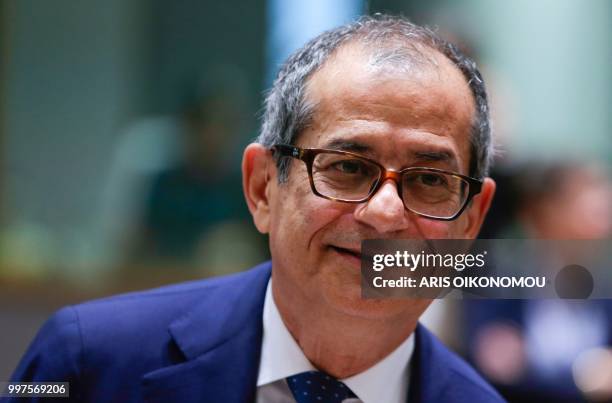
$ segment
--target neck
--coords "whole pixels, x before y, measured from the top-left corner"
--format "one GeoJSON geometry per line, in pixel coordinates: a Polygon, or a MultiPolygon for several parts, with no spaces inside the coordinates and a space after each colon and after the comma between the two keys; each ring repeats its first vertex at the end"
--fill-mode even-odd
{"type": "Polygon", "coordinates": [[[339,379],[347,378],[364,371],[374,365],[392,352],[413,333],[416,327],[419,315],[410,310],[390,317],[371,319],[348,314],[335,310],[320,300],[302,300],[298,294],[284,291],[273,283],[273,297],[283,321],[305,355],[315,367],[339,379]]]}

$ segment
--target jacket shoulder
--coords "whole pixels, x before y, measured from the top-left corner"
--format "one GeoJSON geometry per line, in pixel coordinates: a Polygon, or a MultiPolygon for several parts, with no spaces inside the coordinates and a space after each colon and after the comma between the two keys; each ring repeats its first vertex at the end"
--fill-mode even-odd
{"type": "Polygon", "coordinates": [[[263,281],[269,276],[270,264],[266,263],[241,273],[210,279],[200,280],[104,298],[62,308],[49,318],[39,331],[21,360],[12,377],[12,381],[69,381],[76,389],[70,391],[71,397],[79,397],[79,388],[89,396],[99,387],[121,389],[121,385],[138,383],[144,373],[163,366],[176,364],[184,359],[181,352],[174,342],[167,328],[176,320],[188,314],[194,305],[206,304],[213,309],[225,303],[218,295],[240,294],[248,291],[248,286],[256,280],[263,281]]]}
{"type": "MultiPolygon", "coordinates": [[[[15,370],[11,378],[12,382],[68,382],[72,385],[78,383],[82,365],[82,352],[81,333],[76,313],[73,307],[66,307],[55,313],[41,328],[15,370]]],[[[70,392],[70,401],[77,401],[79,394],[73,388],[70,392]]],[[[13,402],[11,398],[7,398],[6,402],[13,402]]],[[[13,401],[21,401],[19,398],[13,401]]]]}
{"type": "MultiPolygon", "coordinates": [[[[170,323],[184,315],[197,304],[208,304],[211,308],[222,305],[225,301],[212,297],[217,294],[231,295],[240,294],[257,278],[267,277],[269,272],[269,263],[265,263],[244,272],[224,276],[181,283],[148,290],[123,294],[86,302],[72,307],[77,314],[82,331],[91,336],[97,335],[102,338],[112,335],[115,339],[123,333],[132,334],[140,338],[146,332],[154,331],[159,328],[165,333],[170,323]]],[[[149,339],[154,333],[146,335],[149,339]]]]}

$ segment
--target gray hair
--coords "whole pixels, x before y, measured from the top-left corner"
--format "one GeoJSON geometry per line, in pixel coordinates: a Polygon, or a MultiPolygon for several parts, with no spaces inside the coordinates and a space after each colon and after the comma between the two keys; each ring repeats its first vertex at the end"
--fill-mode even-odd
{"type": "MultiPolygon", "coordinates": [[[[462,73],[466,79],[475,101],[475,115],[473,119],[470,140],[471,144],[470,175],[481,179],[487,175],[493,154],[491,136],[489,109],[484,81],[474,61],[461,52],[456,46],[443,39],[429,28],[416,25],[402,17],[379,15],[365,16],[358,20],[325,32],[314,38],[289,57],[282,66],[266,98],[262,126],[257,142],[269,147],[277,143],[294,144],[299,134],[310,124],[314,111],[314,106],[305,100],[307,81],[316,71],[320,69],[335,51],[345,44],[355,41],[368,45],[375,51],[376,64],[399,65],[407,61],[420,62],[427,57],[423,47],[435,50],[446,56],[462,73]],[[388,51],[393,44],[395,49],[388,51]]],[[[279,181],[284,182],[288,176],[289,158],[281,158],[277,161],[279,172],[279,181]]]]}

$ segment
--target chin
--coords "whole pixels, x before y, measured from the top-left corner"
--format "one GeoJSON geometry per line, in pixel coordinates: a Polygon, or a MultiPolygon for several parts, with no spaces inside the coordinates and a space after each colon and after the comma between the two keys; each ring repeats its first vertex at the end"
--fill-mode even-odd
{"type": "Polygon", "coordinates": [[[398,298],[390,299],[370,299],[362,298],[360,284],[351,284],[327,289],[323,296],[328,306],[345,315],[370,320],[383,320],[400,316],[417,318],[422,314],[432,301],[428,299],[398,298]]]}
{"type": "Polygon", "coordinates": [[[354,258],[349,257],[347,261],[345,257],[338,258],[338,254],[331,254],[334,258],[319,267],[323,268],[320,273],[322,277],[317,280],[321,287],[319,295],[328,307],[343,315],[370,320],[383,320],[400,316],[418,318],[429,305],[431,300],[408,298],[392,298],[378,299],[362,297],[360,261],[354,262],[354,258]]]}

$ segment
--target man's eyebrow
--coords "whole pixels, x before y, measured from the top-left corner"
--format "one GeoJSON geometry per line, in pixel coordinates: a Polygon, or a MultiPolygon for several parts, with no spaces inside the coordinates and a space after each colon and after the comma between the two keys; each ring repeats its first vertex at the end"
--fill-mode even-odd
{"type": "Polygon", "coordinates": [[[337,139],[325,144],[325,148],[343,151],[349,151],[359,153],[366,153],[371,151],[371,147],[365,144],[359,142],[343,140],[341,139],[337,139]]]}
{"type": "Polygon", "coordinates": [[[413,154],[416,159],[421,161],[434,162],[441,161],[445,162],[449,161],[454,160],[453,154],[447,151],[415,151],[413,154]]]}
{"type": "MultiPolygon", "coordinates": [[[[426,151],[413,151],[409,153],[414,163],[441,162],[448,163],[452,168],[457,169],[457,161],[453,152],[445,150],[428,150],[426,151]]],[[[365,155],[372,154],[373,150],[372,147],[361,142],[353,141],[342,139],[335,139],[323,145],[323,148],[359,153],[365,155]]]]}
{"type": "Polygon", "coordinates": [[[456,171],[459,169],[457,160],[455,156],[452,152],[441,150],[443,151],[415,151],[413,154],[415,162],[419,163],[432,162],[440,162],[447,163],[451,169],[456,171]]]}

